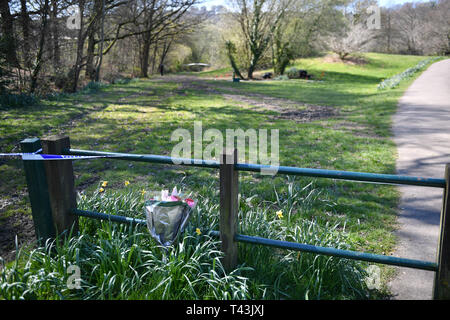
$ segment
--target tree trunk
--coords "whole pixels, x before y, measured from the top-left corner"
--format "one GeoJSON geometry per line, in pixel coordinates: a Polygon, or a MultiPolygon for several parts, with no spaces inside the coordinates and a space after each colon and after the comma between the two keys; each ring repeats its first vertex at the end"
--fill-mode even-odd
{"type": "Polygon", "coordinates": [[[86,36],[83,31],[84,23],[83,15],[84,11],[85,1],[83,0],[79,0],[80,28],[78,34],[77,46],[76,59],[75,63],[69,72],[68,78],[69,82],[68,82],[66,87],[66,91],[72,92],[76,92],[77,90],[80,72],[82,67],[83,53],[83,48],[86,36]]]}
{"type": "Polygon", "coordinates": [[[30,68],[31,66],[30,51],[30,34],[29,23],[30,19],[27,11],[26,0],[22,0],[20,1],[21,5],[21,22],[23,37],[23,46],[22,51],[24,59],[24,64],[26,68],[30,68]]]}
{"type": "Polygon", "coordinates": [[[155,68],[157,55],[158,45],[158,41],[156,41],[154,45],[152,60],[151,74],[154,74],[155,72],[155,68]]]}
{"type": "Polygon", "coordinates": [[[88,42],[87,52],[86,69],[86,76],[90,81],[95,81],[96,77],[96,68],[94,64],[95,51],[96,43],[95,39],[95,35],[98,30],[100,19],[102,12],[102,0],[95,0],[94,5],[94,9],[91,18],[93,20],[87,34],[88,42]]]}
{"type": "Polygon", "coordinates": [[[14,36],[13,22],[13,18],[10,12],[9,2],[6,0],[1,0],[0,3],[1,25],[3,37],[4,37],[5,48],[4,50],[6,63],[12,66],[16,67],[20,67],[16,53],[16,42],[14,36]]]}
{"type": "Polygon", "coordinates": [[[240,79],[244,79],[244,78],[240,72],[240,71],[236,63],[234,58],[234,54],[236,50],[234,43],[230,41],[226,41],[225,45],[227,54],[228,57],[233,70],[234,76],[238,76],[240,79]]]}
{"type": "Polygon", "coordinates": [[[88,35],[88,44],[86,56],[86,66],[85,73],[87,78],[92,81],[95,79],[94,57],[95,53],[95,39],[94,32],[95,31],[91,30],[88,35]]]}
{"type": "Polygon", "coordinates": [[[255,70],[255,68],[253,64],[251,64],[248,70],[248,74],[247,75],[248,79],[253,79],[253,73],[255,70]]]}
{"type": "Polygon", "coordinates": [[[100,72],[101,66],[103,59],[103,55],[104,35],[104,30],[105,10],[105,0],[101,0],[101,11],[100,32],[100,40],[99,57],[98,62],[96,68],[95,77],[95,81],[98,82],[100,78],[100,72]]]}
{"type": "Polygon", "coordinates": [[[52,31],[52,39],[53,41],[52,46],[53,46],[52,50],[53,62],[54,66],[53,67],[55,71],[58,71],[60,64],[60,58],[59,37],[59,33],[57,21],[58,8],[58,4],[57,0],[52,0],[52,9],[51,14],[52,28],[51,33],[52,31]]]}
{"type": "Polygon", "coordinates": [[[151,35],[150,32],[147,32],[144,34],[142,47],[140,57],[140,77],[147,78],[148,76],[149,59],[149,55],[151,43],[150,39],[151,35]]]}
{"type": "Polygon", "coordinates": [[[42,65],[43,54],[47,30],[48,20],[49,4],[49,0],[45,0],[41,19],[42,23],[40,38],[39,45],[38,54],[37,52],[35,67],[32,73],[31,78],[30,93],[34,93],[37,86],[37,81],[42,65]]]}
{"type": "Polygon", "coordinates": [[[291,50],[289,47],[289,42],[283,42],[282,39],[281,29],[277,28],[273,35],[272,52],[272,63],[274,70],[275,75],[283,75],[291,59],[291,50]]]}
{"type": "Polygon", "coordinates": [[[165,60],[166,57],[169,51],[173,41],[173,39],[171,39],[168,41],[167,42],[167,38],[164,42],[162,51],[160,61],[160,66],[164,64],[165,60]]]}
{"type": "Polygon", "coordinates": [[[250,65],[248,69],[248,79],[253,79],[253,74],[256,68],[256,66],[259,60],[260,56],[261,55],[257,52],[252,51],[252,57],[250,65]]]}
{"type": "Polygon", "coordinates": [[[152,33],[151,28],[153,25],[153,17],[154,19],[156,1],[152,1],[150,7],[145,9],[145,22],[144,27],[146,31],[142,36],[142,45],[140,55],[140,76],[146,78],[148,77],[149,57],[150,53],[150,49],[152,42],[152,33]]]}

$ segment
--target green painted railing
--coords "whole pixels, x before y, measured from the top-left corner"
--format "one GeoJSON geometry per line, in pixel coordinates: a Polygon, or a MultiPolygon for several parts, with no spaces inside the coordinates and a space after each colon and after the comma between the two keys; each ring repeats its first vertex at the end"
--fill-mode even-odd
{"type": "MultiPolygon", "coordinates": [[[[237,242],[268,246],[279,248],[384,264],[432,271],[436,272],[434,287],[434,299],[450,299],[450,202],[449,198],[450,164],[446,168],[444,179],[394,175],[305,168],[288,167],[284,166],[276,167],[276,173],[281,174],[346,180],[353,181],[399,185],[408,185],[439,188],[443,189],[443,201],[437,262],[433,262],[366,253],[262,238],[254,236],[242,235],[237,233],[238,189],[238,171],[257,172],[274,168],[269,166],[241,163],[237,163],[237,151],[222,156],[221,162],[195,159],[184,159],[165,156],[118,153],[71,149],[68,137],[53,137],[42,140],[43,153],[75,155],[91,155],[111,157],[111,159],[174,165],[175,164],[220,170],[220,231],[210,231],[211,236],[220,237],[224,254],[224,268],[233,269],[237,263],[237,242]],[[231,157],[232,163],[227,163],[231,157]]],[[[30,194],[35,228],[42,224],[42,219],[55,225],[56,232],[78,225],[78,220],[73,218],[80,216],[122,223],[145,225],[145,220],[126,217],[77,209],[73,199],[75,192],[73,180],[73,169],[70,161],[64,166],[48,161],[45,165],[45,176],[48,182],[49,196],[48,201],[38,201],[32,200],[38,196],[42,198],[42,189],[34,197],[30,194]],[[49,221],[48,213],[44,218],[39,212],[48,211],[49,202],[53,211],[52,216],[53,221],[49,221]],[[43,202],[47,207],[39,208],[43,202]]],[[[32,140],[26,140],[21,143],[23,148],[30,152],[38,149],[41,145],[40,141],[32,140]]],[[[43,171],[42,167],[25,167],[26,175],[32,177],[37,176],[43,181],[42,175],[35,174],[43,171]]],[[[30,178],[28,182],[30,193],[36,191],[30,178]]]]}
{"type": "MultiPolygon", "coordinates": [[[[379,174],[319,169],[302,168],[283,166],[277,166],[277,174],[281,174],[325,178],[340,179],[344,180],[366,182],[389,184],[407,185],[411,185],[440,188],[445,188],[446,184],[445,179],[428,178],[387,174],[379,174]]],[[[100,156],[107,156],[114,157],[114,159],[131,161],[168,164],[180,163],[180,165],[209,168],[214,168],[219,169],[220,163],[216,161],[212,161],[196,159],[176,158],[167,156],[118,153],[109,152],[91,151],[75,149],[67,149],[64,154],[71,155],[100,156]]],[[[263,170],[270,170],[272,167],[265,165],[236,163],[234,168],[238,171],[259,172],[263,170]]]]}
{"type": "MultiPolygon", "coordinates": [[[[345,258],[398,266],[420,269],[431,271],[437,271],[438,267],[437,263],[425,261],[416,260],[344,250],[309,245],[236,234],[234,241],[270,246],[287,249],[334,256],[345,258]]],[[[280,166],[276,168],[278,174],[284,174],[314,177],[338,179],[367,182],[389,184],[416,185],[428,187],[445,188],[446,183],[444,179],[427,178],[408,176],[341,171],[280,166]]],[[[167,156],[131,154],[107,152],[91,151],[75,149],[67,149],[64,154],[73,155],[108,156],[118,160],[122,160],[166,164],[171,164],[178,163],[182,165],[209,168],[220,168],[220,163],[216,161],[210,161],[195,159],[175,158],[167,156]]],[[[116,222],[145,225],[147,221],[137,219],[89,211],[73,210],[72,213],[77,215],[116,222]]],[[[233,167],[238,171],[260,172],[265,169],[269,169],[272,167],[268,166],[253,164],[237,163],[233,167]]],[[[220,238],[220,232],[211,230],[210,235],[220,238]]]]}
{"type": "MultiPolygon", "coordinates": [[[[437,271],[437,264],[432,262],[394,257],[390,256],[379,255],[325,247],[268,239],[259,237],[236,234],[234,239],[238,242],[248,243],[298,251],[313,253],[350,259],[399,266],[413,268],[431,271],[437,271]]],[[[94,211],[74,209],[72,213],[79,216],[114,222],[140,225],[142,226],[146,226],[146,220],[95,212],[94,211]]],[[[213,230],[208,233],[214,237],[220,237],[220,232],[213,230]]]]}

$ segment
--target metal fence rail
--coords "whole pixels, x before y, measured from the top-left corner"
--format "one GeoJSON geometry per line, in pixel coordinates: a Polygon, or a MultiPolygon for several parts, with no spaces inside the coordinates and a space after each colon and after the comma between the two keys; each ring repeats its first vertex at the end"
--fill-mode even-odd
{"type": "MultiPolygon", "coordinates": [[[[382,174],[355,172],[322,169],[302,168],[284,166],[278,166],[276,169],[277,174],[282,174],[313,177],[337,179],[353,181],[379,183],[387,184],[408,185],[441,188],[445,188],[446,184],[445,179],[431,178],[386,174],[382,174]]],[[[133,154],[106,152],[82,150],[78,149],[67,149],[64,154],[71,155],[100,156],[109,156],[119,160],[154,163],[189,166],[220,169],[220,162],[197,159],[175,158],[167,156],[151,155],[133,154]]],[[[236,171],[259,172],[274,169],[273,167],[266,165],[239,163],[234,164],[236,171]]]]}
{"type": "MultiPolygon", "coordinates": [[[[384,264],[412,268],[433,271],[437,271],[438,267],[436,263],[432,262],[381,255],[339,249],[328,247],[324,247],[298,243],[269,239],[239,234],[236,234],[234,239],[238,242],[248,243],[298,251],[338,257],[343,258],[384,264]]],[[[141,225],[146,226],[146,220],[95,212],[94,211],[74,209],[72,213],[76,215],[101,220],[122,223],[141,225]]],[[[220,237],[220,231],[211,230],[208,234],[215,237],[220,237]]]]}

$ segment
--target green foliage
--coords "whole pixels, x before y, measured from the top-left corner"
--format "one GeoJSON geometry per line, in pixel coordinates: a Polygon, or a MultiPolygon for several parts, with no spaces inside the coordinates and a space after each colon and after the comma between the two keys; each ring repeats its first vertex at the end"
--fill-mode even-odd
{"type": "Polygon", "coordinates": [[[380,90],[387,89],[391,89],[398,86],[399,85],[401,81],[411,78],[415,74],[421,71],[427,66],[431,63],[435,62],[437,60],[441,59],[441,57],[432,57],[434,58],[429,58],[421,61],[416,65],[413,67],[407,69],[401,73],[380,82],[377,88],[380,90]]]}
{"type": "Polygon", "coordinates": [[[120,78],[113,81],[114,84],[126,84],[131,83],[129,82],[133,79],[129,78],[120,78]]]}
{"type": "MultiPolygon", "coordinates": [[[[109,84],[100,82],[91,81],[84,87],[78,92],[74,92],[72,93],[63,91],[61,92],[55,92],[50,94],[44,95],[46,96],[42,97],[49,101],[61,101],[84,94],[91,94],[96,93],[109,86],[109,84]]],[[[126,84],[131,83],[134,79],[124,78],[114,80],[113,84],[126,84]]]]}
{"type": "Polygon", "coordinates": [[[232,68],[235,75],[241,79],[245,79],[244,78],[240,72],[239,68],[236,63],[235,58],[234,56],[236,52],[236,48],[233,42],[229,41],[226,41],[225,45],[228,57],[232,68]]]}
{"type": "Polygon", "coordinates": [[[11,76],[12,78],[11,67],[7,64],[5,50],[6,42],[3,36],[0,39],[0,108],[5,109],[7,108],[22,107],[35,104],[39,101],[36,96],[31,94],[19,93],[13,92],[8,88],[12,81],[11,76]]]}
{"type": "MultiPolygon", "coordinates": [[[[220,241],[207,235],[210,230],[218,230],[218,213],[216,185],[212,184],[203,188],[203,193],[198,195],[198,205],[192,216],[188,227],[179,242],[168,248],[159,247],[151,237],[145,227],[126,225],[80,217],[80,233],[67,240],[49,242],[44,246],[29,251],[19,250],[13,266],[5,267],[0,271],[0,298],[7,299],[304,299],[367,298],[370,294],[362,281],[365,275],[361,263],[330,257],[321,257],[310,254],[273,250],[269,248],[250,245],[240,245],[239,254],[240,265],[230,273],[225,272],[221,263],[220,241]],[[77,265],[81,272],[81,289],[67,289],[69,265],[77,265]],[[196,233],[197,227],[202,233],[196,233]]],[[[282,219],[276,215],[272,206],[276,206],[288,215],[294,206],[306,210],[316,201],[321,201],[320,197],[311,197],[303,203],[297,202],[295,197],[304,197],[314,191],[311,185],[300,188],[291,182],[290,193],[275,196],[284,200],[255,206],[244,205],[239,215],[241,233],[274,239],[349,249],[345,235],[335,227],[321,227],[315,222],[296,217],[296,224],[290,224],[287,217],[282,219]]],[[[143,218],[143,195],[139,192],[96,192],[90,196],[82,195],[79,208],[93,210],[105,210],[109,213],[143,218]]]]}
{"type": "Polygon", "coordinates": [[[282,75],[275,77],[274,80],[289,80],[289,77],[286,75],[282,75]]]}
{"type": "Polygon", "coordinates": [[[298,79],[299,77],[299,69],[298,69],[294,67],[291,68],[286,71],[286,73],[290,80],[291,79],[298,79]]]}
{"type": "Polygon", "coordinates": [[[2,53],[1,48],[1,37],[0,40],[0,96],[1,96],[7,93],[7,87],[10,81],[6,78],[10,75],[10,73],[6,64],[6,61],[2,53]]]}
{"type": "Polygon", "coordinates": [[[81,90],[84,93],[93,93],[97,92],[103,88],[107,87],[109,85],[101,82],[91,81],[81,90]]]}
{"type": "Polygon", "coordinates": [[[39,97],[33,94],[21,93],[12,93],[4,92],[4,93],[0,95],[0,108],[6,108],[4,109],[10,108],[25,107],[33,105],[39,103],[39,97]]]}
{"type": "MultiPolygon", "coordinates": [[[[170,141],[171,132],[179,127],[192,131],[193,120],[202,120],[206,129],[215,128],[224,132],[228,128],[255,128],[280,129],[280,165],[301,167],[313,167],[364,172],[395,173],[395,146],[390,139],[391,132],[390,119],[395,111],[399,97],[414,77],[401,83],[398,87],[388,91],[377,91],[376,86],[381,80],[415,65],[425,57],[378,54],[363,54],[368,62],[363,65],[350,65],[342,63],[330,63],[321,58],[302,59],[294,62],[293,67],[306,70],[325,81],[262,81],[242,82],[238,87],[229,81],[197,79],[191,82],[192,87],[184,87],[181,94],[174,94],[183,85],[176,81],[133,80],[127,85],[112,85],[103,89],[99,95],[78,93],[60,97],[55,101],[41,100],[39,105],[3,111],[0,121],[1,151],[12,152],[19,141],[27,137],[63,133],[69,135],[73,146],[80,149],[152,154],[167,154],[176,143],[170,141]],[[264,109],[254,110],[252,100],[258,102],[260,97],[289,99],[292,106],[303,113],[304,105],[331,106],[338,112],[338,116],[304,123],[291,119],[278,119],[273,111],[264,109]],[[223,97],[221,93],[247,97],[246,103],[223,97]],[[208,86],[218,94],[201,91],[202,86],[208,86]],[[77,125],[68,125],[75,120],[77,125]]],[[[242,217],[252,212],[267,213],[262,227],[273,220],[273,213],[281,208],[286,219],[272,223],[277,228],[290,217],[288,227],[291,233],[295,224],[302,225],[301,219],[315,223],[318,228],[332,228],[339,224],[343,242],[360,251],[389,255],[395,243],[394,232],[398,194],[395,187],[318,179],[315,185],[300,192],[310,181],[300,180],[289,196],[288,184],[283,176],[264,178],[260,176],[240,173],[240,181],[242,217]],[[296,199],[306,205],[297,207],[287,199],[296,199]],[[328,201],[329,197],[334,204],[330,207],[328,201]]],[[[109,199],[109,190],[123,188],[123,180],[129,180],[138,190],[178,184],[181,179],[190,180],[189,190],[196,191],[202,204],[191,218],[191,227],[186,234],[194,236],[195,226],[200,226],[204,236],[209,227],[217,224],[218,194],[213,187],[210,193],[204,186],[217,181],[217,172],[207,169],[131,163],[106,159],[74,162],[77,187],[94,193],[99,179],[109,180],[109,184],[98,211],[112,213],[116,212],[124,215],[141,214],[138,200],[135,213],[109,199]]],[[[0,165],[0,176],[4,178],[0,187],[0,192],[10,203],[5,212],[31,212],[25,198],[16,202],[16,194],[26,194],[26,184],[20,161],[9,161],[0,165]]],[[[273,289],[276,270],[268,280],[257,280],[256,271],[246,270],[242,275],[263,286],[267,284],[271,290],[264,297],[282,296],[279,291],[306,297],[302,290],[273,289]]],[[[243,244],[244,250],[253,250],[257,253],[265,249],[243,244]]],[[[230,69],[216,70],[214,75],[230,74],[230,69]]],[[[249,290],[255,298],[263,295],[257,290],[249,290]]],[[[284,279],[280,274],[285,266],[281,265],[277,275],[284,279]]],[[[93,225],[91,231],[85,229],[88,234],[99,228],[93,225]]],[[[257,270],[254,262],[245,264],[257,270]]],[[[257,230],[258,234],[264,235],[265,230],[257,230]]]]}

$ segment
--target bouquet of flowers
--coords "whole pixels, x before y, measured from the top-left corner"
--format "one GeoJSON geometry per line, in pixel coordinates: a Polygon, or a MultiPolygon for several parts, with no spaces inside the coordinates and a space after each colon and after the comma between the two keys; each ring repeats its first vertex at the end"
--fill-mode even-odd
{"type": "Polygon", "coordinates": [[[181,194],[179,194],[175,186],[170,196],[168,190],[162,190],[160,196],[156,196],[145,203],[145,210],[148,228],[153,238],[159,243],[164,246],[170,246],[184,230],[187,224],[190,215],[195,205],[195,201],[189,198],[183,199],[181,194]]]}

